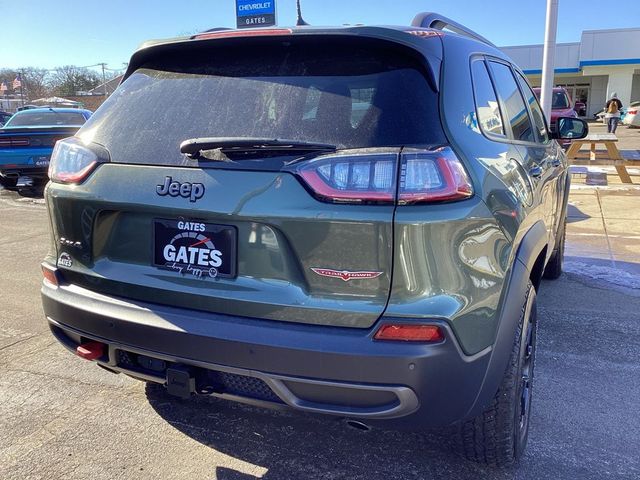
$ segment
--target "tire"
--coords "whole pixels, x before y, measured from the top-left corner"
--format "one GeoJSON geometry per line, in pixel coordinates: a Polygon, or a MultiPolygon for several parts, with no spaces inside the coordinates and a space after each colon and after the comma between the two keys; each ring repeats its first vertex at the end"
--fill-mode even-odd
{"type": "Polygon", "coordinates": [[[563,262],[565,245],[566,229],[566,219],[562,226],[562,232],[557,247],[554,251],[545,268],[543,275],[543,279],[553,280],[557,279],[561,276],[563,269],[563,262]]]}
{"type": "Polygon", "coordinates": [[[452,446],[457,453],[469,460],[491,466],[504,467],[511,465],[521,457],[525,450],[528,438],[535,360],[537,324],[536,293],[530,281],[527,295],[523,306],[508,365],[498,390],[493,400],[479,416],[458,423],[454,428],[452,446]]]}
{"type": "Polygon", "coordinates": [[[17,178],[10,178],[0,175],[0,186],[8,190],[16,190],[17,178]]]}

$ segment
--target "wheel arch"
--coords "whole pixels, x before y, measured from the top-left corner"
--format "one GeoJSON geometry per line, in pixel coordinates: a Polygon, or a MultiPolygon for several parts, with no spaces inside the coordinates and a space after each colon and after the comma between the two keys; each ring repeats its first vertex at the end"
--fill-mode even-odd
{"type": "Polygon", "coordinates": [[[508,363],[522,309],[525,303],[530,284],[533,284],[536,291],[542,277],[548,249],[546,229],[542,221],[538,221],[527,231],[518,248],[507,282],[501,303],[500,313],[495,340],[493,345],[490,359],[481,388],[472,406],[466,416],[468,418],[478,415],[493,398],[498,389],[508,363]]]}

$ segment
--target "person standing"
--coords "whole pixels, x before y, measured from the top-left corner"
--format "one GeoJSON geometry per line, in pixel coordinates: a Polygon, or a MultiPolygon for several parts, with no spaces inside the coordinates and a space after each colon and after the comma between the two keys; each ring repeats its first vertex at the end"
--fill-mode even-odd
{"type": "Polygon", "coordinates": [[[607,123],[608,133],[615,133],[616,129],[621,117],[622,102],[617,98],[617,94],[614,92],[611,97],[606,103],[605,110],[605,116],[607,123]]]}

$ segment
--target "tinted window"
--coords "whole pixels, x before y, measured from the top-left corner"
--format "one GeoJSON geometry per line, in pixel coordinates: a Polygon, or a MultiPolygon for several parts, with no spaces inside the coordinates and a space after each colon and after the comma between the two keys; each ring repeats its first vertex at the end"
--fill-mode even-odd
{"type": "Polygon", "coordinates": [[[570,108],[570,102],[565,92],[561,91],[557,91],[552,93],[552,109],[565,109],[570,108]]]}
{"type": "Polygon", "coordinates": [[[548,134],[542,111],[536,96],[525,79],[520,74],[516,72],[516,75],[518,79],[525,98],[529,106],[535,127],[538,134],[538,139],[545,144],[548,140],[548,134]]]}
{"type": "Polygon", "coordinates": [[[27,111],[14,115],[11,119],[5,126],[7,127],[30,126],[77,126],[85,124],[85,118],[81,113],[69,112],[43,111],[27,111]]]}
{"type": "Polygon", "coordinates": [[[478,123],[483,131],[490,134],[504,136],[503,122],[495,92],[492,84],[484,61],[473,61],[472,66],[473,82],[477,113],[478,123]]]}
{"type": "Polygon", "coordinates": [[[491,63],[496,85],[496,88],[506,110],[506,115],[511,126],[514,139],[522,141],[533,142],[536,140],[528,113],[523,99],[509,66],[495,62],[489,62],[491,63]]]}
{"type": "Polygon", "coordinates": [[[369,48],[329,39],[319,45],[317,41],[304,44],[261,44],[258,58],[255,49],[226,46],[222,49],[193,50],[187,55],[168,55],[135,71],[116,91],[82,129],[80,135],[107,147],[114,162],[169,164],[184,164],[184,156],[179,153],[179,144],[186,139],[200,137],[265,137],[327,143],[343,148],[441,144],[446,142],[440,125],[436,94],[430,86],[421,65],[395,48],[383,47],[369,48]]]}

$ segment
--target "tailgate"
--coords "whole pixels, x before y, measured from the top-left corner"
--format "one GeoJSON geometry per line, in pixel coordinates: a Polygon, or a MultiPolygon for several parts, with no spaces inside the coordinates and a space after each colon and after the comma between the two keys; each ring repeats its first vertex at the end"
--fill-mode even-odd
{"type": "MultiPolygon", "coordinates": [[[[392,254],[392,229],[393,205],[335,205],[316,201],[291,173],[191,169],[107,164],[99,167],[86,183],[77,187],[72,195],[52,183],[48,191],[50,206],[56,215],[56,237],[68,243],[60,248],[72,258],[64,277],[72,282],[97,291],[142,300],[241,316],[306,323],[358,327],[369,327],[383,311],[389,294],[392,254]],[[234,264],[235,274],[211,276],[205,267],[201,273],[155,266],[155,253],[165,248],[166,242],[154,242],[155,220],[174,220],[168,227],[191,226],[184,231],[200,234],[201,224],[232,227],[236,252],[221,252],[234,264]],[[204,195],[194,203],[187,197],[158,196],[156,189],[163,184],[167,176],[182,184],[203,185],[204,195]]],[[[228,245],[217,238],[216,248],[228,245]]],[[[191,245],[202,241],[195,237],[191,245]]]]}

